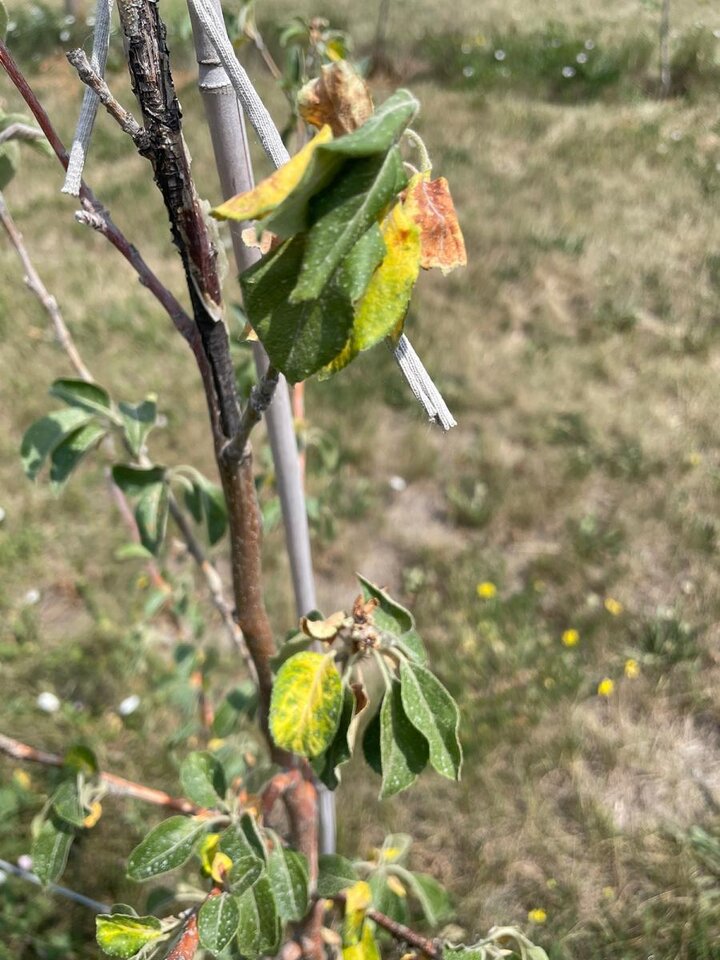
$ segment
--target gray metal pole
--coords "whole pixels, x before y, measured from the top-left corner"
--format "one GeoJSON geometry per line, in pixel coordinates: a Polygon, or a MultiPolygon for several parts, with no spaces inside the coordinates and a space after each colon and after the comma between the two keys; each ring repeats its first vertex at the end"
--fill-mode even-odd
{"type": "MultiPolygon", "coordinates": [[[[275,467],[298,616],[302,616],[316,607],[316,599],[307,515],[288,388],[285,379],[281,377],[266,416],[267,426],[275,467]]],[[[199,65],[199,85],[210,132],[223,198],[228,198],[252,188],[254,181],[245,124],[242,109],[224,68],[190,4],[190,10],[197,61],[199,65]]],[[[335,808],[333,794],[320,785],[319,791],[320,853],[332,853],[335,849],[335,808]]],[[[241,273],[260,258],[259,250],[244,245],[240,235],[245,224],[231,223],[230,228],[237,270],[241,273]]],[[[258,343],[254,347],[256,367],[261,375],[267,367],[268,361],[262,345],[258,343]]],[[[222,14],[219,0],[212,0],[221,20],[222,14]]]]}

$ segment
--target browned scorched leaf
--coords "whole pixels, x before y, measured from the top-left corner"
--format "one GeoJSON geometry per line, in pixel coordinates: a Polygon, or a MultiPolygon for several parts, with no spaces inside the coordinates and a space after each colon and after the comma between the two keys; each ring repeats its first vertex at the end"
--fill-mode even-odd
{"type": "Polygon", "coordinates": [[[321,127],[325,124],[329,124],[335,137],[357,130],[373,113],[373,105],[370,93],[366,83],[347,62],[343,60],[321,67],[321,76],[305,85],[298,94],[298,105],[300,114],[305,121],[316,127],[321,127]]]}
{"type": "Polygon", "coordinates": [[[431,181],[427,172],[415,175],[409,183],[403,208],[420,229],[421,265],[424,269],[439,267],[445,275],[456,267],[467,265],[467,260],[464,241],[446,178],[442,177],[431,181]]]}
{"type": "Polygon", "coordinates": [[[263,231],[259,238],[255,227],[249,227],[242,230],[241,237],[243,242],[246,247],[259,249],[263,256],[271,250],[276,248],[281,241],[275,234],[268,230],[263,231]]]}

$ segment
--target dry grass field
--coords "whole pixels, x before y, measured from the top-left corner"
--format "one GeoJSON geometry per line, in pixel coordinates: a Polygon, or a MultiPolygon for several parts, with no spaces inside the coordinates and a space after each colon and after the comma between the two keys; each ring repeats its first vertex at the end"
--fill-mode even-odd
{"type": "MultiPolygon", "coordinates": [[[[438,172],[450,180],[468,247],[469,266],[447,278],[423,276],[406,328],[460,421],[448,437],[424,423],[382,347],[330,382],[308,385],[309,475],[321,607],[329,612],[353,600],[355,569],[393,589],[413,610],[441,677],[461,701],[467,766],[459,788],[428,774],[414,791],[378,806],[367,768],[351,769],[339,793],[342,848],[362,852],[393,830],[416,836],[415,863],[446,881],[458,910],[454,923],[468,940],[494,923],[519,923],[558,960],[720,960],[720,449],[717,412],[720,353],[720,16],[717,5],[691,0],[673,3],[674,97],[656,98],[658,9],[648,2],[466,0],[437,7],[426,0],[391,0],[387,45],[399,75],[373,81],[378,100],[396,83],[409,86],[424,105],[419,123],[438,172]]],[[[59,499],[23,478],[17,451],[24,428],[51,405],[46,386],[69,371],[39,307],[24,288],[15,254],[0,237],[0,505],[5,513],[0,528],[0,730],[50,750],[76,738],[94,744],[108,768],[173,789],[185,712],[171,653],[178,638],[164,617],[153,615],[142,563],[114,559],[127,537],[106,488],[101,459],[88,463],[59,499]],[[48,689],[63,701],[55,715],[39,712],[35,698],[48,689]],[[140,710],[123,720],[116,707],[131,692],[141,697],[140,710]]],[[[168,424],[152,443],[156,460],[212,470],[201,395],[190,358],[149,296],[101,239],[77,224],[53,163],[31,154],[5,197],[96,378],[117,397],[137,400],[154,389],[168,424]]],[[[101,118],[86,176],[169,286],[182,292],[180,271],[148,170],[115,128],[101,118]]],[[[11,881],[0,886],[0,958],[95,957],[87,915],[11,881]]],[[[70,863],[67,883],[100,899],[140,901],[142,895],[119,877],[122,858],[145,825],[146,811],[118,802],[70,863]]],[[[0,856],[10,860],[27,850],[26,832],[46,780],[42,771],[0,761],[0,856]]],[[[258,1],[258,19],[273,44],[276,24],[296,13],[325,12],[354,35],[359,53],[372,40],[374,21],[363,4],[258,1]]],[[[71,136],[81,91],[61,56],[53,54],[27,66],[64,138],[71,136]]],[[[200,192],[215,201],[218,191],[187,50],[181,50],[177,75],[200,192]]],[[[293,621],[280,529],[266,537],[269,602],[279,638],[293,621]]],[[[188,609],[189,634],[220,650],[219,691],[232,665],[208,606],[188,609]]],[[[192,582],[192,567],[174,543],[165,562],[180,588],[192,582]]],[[[280,117],[284,102],[251,52],[247,64],[280,117]]],[[[20,108],[7,82],[1,83],[0,108],[20,108]]],[[[117,73],[112,88],[129,104],[126,77],[117,73]]],[[[179,2],[168,11],[180,30],[179,2]]]]}

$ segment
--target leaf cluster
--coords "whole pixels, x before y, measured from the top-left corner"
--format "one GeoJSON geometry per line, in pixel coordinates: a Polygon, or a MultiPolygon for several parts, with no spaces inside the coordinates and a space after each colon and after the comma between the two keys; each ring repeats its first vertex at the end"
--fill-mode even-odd
{"type": "Polygon", "coordinates": [[[277,670],[270,710],[270,730],[277,745],[310,759],[318,777],[332,790],[340,783],[339,768],[352,757],[362,728],[362,751],[368,765],[382,777],[381,798],[389,797],[409,787],[429,762],[444,777],[459,779],[463,755],[458,737],[459,713],[454,699],[427,666],[427,654],[410,612],[375,585],[360,576],[362,592],[350,614],[340,612],[325,620],[318,614],[303,620],[302,631],[287,640],[276,661],[277,670]],[[381,692],[370,697],[364,674],[371,666],[382,678],[381,692]],[[327,646],[327,652],[310,651],[309,647],[318,640],[327,646]]]}

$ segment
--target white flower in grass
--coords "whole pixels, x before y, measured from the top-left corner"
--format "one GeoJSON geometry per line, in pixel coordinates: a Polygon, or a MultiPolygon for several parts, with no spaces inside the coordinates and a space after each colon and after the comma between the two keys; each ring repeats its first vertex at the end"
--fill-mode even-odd
{"type": "Polygon", "coordinates": [[[44,691],[38,695],[36,703],[37,703],[38,708],[47,713],[54,713],[58,711],[61,705],[60,699],[53,693],[49,691],[44,691]]]}
{"type": "Polygon", "coordinates": [[[118,713],[122,716],[129,716],[137,710],[140,704],[140,697],[136,693],[123,699],[118,707],[118,713]]]}

